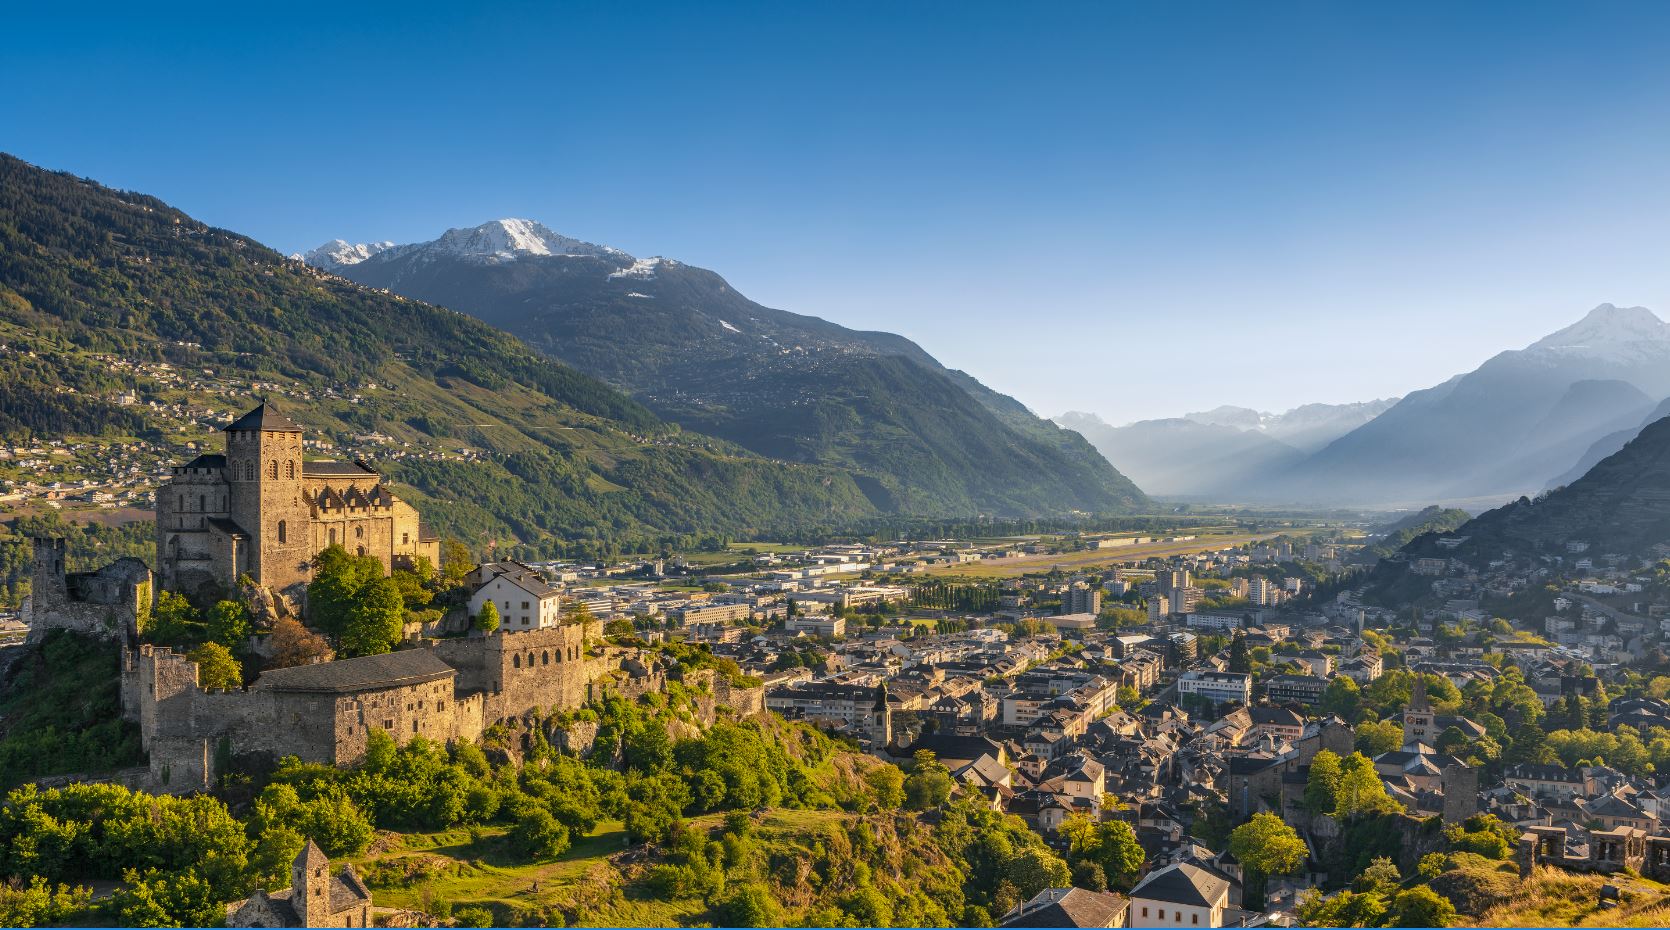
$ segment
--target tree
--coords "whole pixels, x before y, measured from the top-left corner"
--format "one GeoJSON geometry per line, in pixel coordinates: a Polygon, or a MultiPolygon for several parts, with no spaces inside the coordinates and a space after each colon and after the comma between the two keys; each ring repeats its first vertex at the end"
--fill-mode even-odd
{"type": "Polygon", "coordinates": [[[1399,749],[1403,744],[1403,732],[1401,727],[1393,721],[1379,721],[1360,724],[1355,731],[1355,747],[1359,752],[1372,758],[1399,749]]]}
{"type": "Polygon", "coordinates": [[[187,657],[198,665],[198,684],[205,689],[232,689],[241,687],[243,683],[241,666],[227,648],[216,642],[207,642],[187,652],[187,657]]]}
{"type": "Polygon", "coordinates": [[[210,640],[234,651],[241,651],[246,648],[248,638],[251,634],[251,622],[248,608],[241,602],[228,600],[218,601],[209,611],[206,620],[207,634],[210,640]]]}
{"type": "Polygon", "coordinates": [[[1362,700],[1360,689],[1355,681],[1342,674],[1331,679],[1325,689],[1319,708],[1323,714],[1335,714],[1350,724],[1361,718],[1362,700]]]}
{"type": "Polygon", "coordinates": [[[1237,827],[1230,835],[1229,850],[1246,868],[1263,876],[1285,875],[1295,872],[1303,865],[1309,849],[1295,830],[1273,814],[1262,812],[1254,815],[1248,822],[1237,827]]]}
{"type": "Polygon", "coordinates": [[[1107,886],[1120,890],[1128,890],[1142,867],[1145,857],[1143,850],[1129,824],[1122,820],[1108,820],[1096,824],[1091,834],[1092,844],[1081,855],[1081,860],[1094,862],[1099,866],[1107,886]]]}
{"type": "Polygon", "coordinates": [[[164,590],[158,593],[148,619],[140,628],[139,632],[147,641],[167,645],[179,646],[202,641],[207,632],[196,610],[184,596],[176,592],[164,590]]]}
{"type": "Polygon", "coordinates": [[[130,869],[124,874],[124,886],[113,895],[108,906],[117,917],[119,925],[131,927],[203,927],[221,925],[226,919],[225,905],[215,898],[213,887],[194,871],[165,874],[151,868],[143,873],[130,869]]]}
{"type": "Polygon", "coordinates": [[[467,928],[490,928],[494,926],[492,910],[482,905],[470,905],[455,909],[452,914],[452,921],[455,926],[467,928]]]}
{"type": "Polygon", "coordinates": [[[1251,661],[1243,634],[1237,631],[1232,638],[1229,649],[1229,656],[1227,666],[1228,671],[1236,673],[1251,673],[1251,661]]]}
{"type": "Polygon", "coordinates": [[[1353,890],[1360,892],[1373,893],[1386,897],[1396,893],[1402,880],[1401,873],[1391,858],[1384,856],[1375,858],[1353,883],[1353,890]]]}
{"type": "Polygon", "coordinates": [[[9,884],[0,884],[0,927],[33,927],[47,925],[68,925],[78,915],[87,911],[91,904],[92,891],[86,887],[60,884],[55,887],[39,876],[32,876],[26,886],[16,881],[9,884]]]}
{"type": "Polygon", "coordinates": [[[1440,928],[1449,926],[1456,919],[1457,911],[1451,902],[1424,884],[1399,892],[1393,900],[1390,911],[1391,927],[1440,928]]]}
{"type": "Polygon", "coordinates": [[[399,588],[391,579],[375,578],[362,587],[350,609],[346,626],[340,638],[342,649],[348,656],[360,656],[387,653],[400,641],[403,632],[404,604],[399,588]]]}
{"type": "Polygon", "coordinates": [[[1296,911],[1302,925],[1309,927],[1379,927],[1386,913],[1388,907],[1382,895],[1375,893],[1360,893],[1347,890],[1325,899],[1317,888],[1308,888],[1301,894],[1296,911]]]}
{"type": "Polygon", "coordinates": [[[1334,816],[1342,820],[1352,817],[1372,814],[1400,812],[1402,805],[1389,796],[1371,760],[1358,751],[1341,761],[1342,774],[1334,816]]]}
{"type": "Polygon", "coordinates": [[[475,563],[467,546],[455,537],[448,537],[442,540],[440,547],[441,563],[438,576],[445,587],[454,587],[462,583],[466,575],[475,568],[475,563]]]}
{"type": "Polygon", "coordinates": [[[1339,756],[1330,750],[1322,749],[1313,758],[1309,771],[1303,802],[1306,809],[1315,815],[1330,815],[1336,810],[1343,775],[1339,756]]]}
{"type": "Polygon", "coordinates": [[[913,810],[923,810],[938,807],[949,799],[956,785],[946,766],[939,762],[932,751],[924,749],[916,751],[910,775],[904,779],[904,789],[907,807],[913,810]]]}
{"type": "Polygon", "coordinates": [[[720,904],[719,911],[724,926],[735,927],[770,927],[778,924],[776,903],[768,889],[755,881],[734,886],[729,894],[720,904]]]}
{"type": "Polygon", "coordinates": [[[475,620],[475,627],[485,634],[490,635],[500,627],[500,614],[494,602],[488,599],[484,603],[475,620]]]}
{"type": "Polygon", "coordinates": [[[895,810],[903,804],[905,797],[903,787],[905,779],[903,772],[896,766],[889,764],[881,764],[870,769],[864,776],[864,780],[873,793],[878,807],[883,810],[895,810]]]}
{"type": "Polygon", "coordinates": [[[511,831],[509,837],[512,847],[522,855],[532,860],[553,860],[567,850],[570,844],[570,835],[568,829],[556,820],[544,806],[536,805],[521,816],[511,831]]]}
{"type": "Polygon", "coordinates": [[[273,655],[267,664],[267,668],[287,668],[329,660],[333,654],[324,638],[312,632],[296,619],[285,617],[276,621],[267,643],[273,655]]]}

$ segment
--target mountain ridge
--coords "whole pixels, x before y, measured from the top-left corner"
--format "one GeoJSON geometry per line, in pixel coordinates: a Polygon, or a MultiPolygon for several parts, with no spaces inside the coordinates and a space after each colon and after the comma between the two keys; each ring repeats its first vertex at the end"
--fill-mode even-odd
{"type": "Polygon", "coordinates": [[[499,220],[369,254],[332,270],[349,280],[460,310],[520,337],[536,349],[625,390],[662,417],[772,457],[848,469],[878,509],[906,514],[1028,515],[1079,512],[1127,512],[1146,503],[1146,496],[1079,435],[1059,428],[963,372],[949,370],[914,342],[893,333],[855,331],[830,321],[757,304],[735,290],[718,273],[663,257],[641,259],[619,250],[564,236],[530,221],[499,220]],[[484,243],[460,253],[458,243],[484,243]]]}

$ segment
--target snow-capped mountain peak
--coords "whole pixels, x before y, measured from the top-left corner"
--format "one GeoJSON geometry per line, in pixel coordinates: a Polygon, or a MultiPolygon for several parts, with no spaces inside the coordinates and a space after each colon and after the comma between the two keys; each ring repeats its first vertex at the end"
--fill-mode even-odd
{"type": "Polygon", "coordinates": [[[508,218],[489,222],[473,228],[449,230],[433,242],[422,244],[417,247],[474,261],[494,264],[529,256],[585,256],[631,259],[625,252],[558,234],[540,223],[523,219],[508,218]]]}
{"type": "Polygon", "coordinates": [[[1527,348],[1525,352],[1552,355],[1577,356],[1624,361],[1632,361],[1648,357],[1662,357],[1670,348],[1670,326],[1645,307],[1621,308],[1605,302],[1592,310],[1580,320],[1539,340],[1527,348]]]}
{"type": "Polygon", "coordinates": [[[331,272],[357,264],[383,252],[391,252],[391,257],[410,254],[421,257],[450,257],[478,264],[498,264],[527,257],[576,256],[605,258],[625,263],[634,262],[632,256],[620,250],[587,242],[557,233],[542,224],[526,219],[506,218],[488,222],[475,227],[449,229],[435,240],[402,245],[392,243],[352,244],[338,238],[303,255],[291,256],[331,272]]]}
{"type": "Polygon", "coordinates": [[[373,243],[352,244],[340,239],[335,239],[304,254],[299,253],[293,254],[292,258],[304,261],[310,265],[328,270],[334,270],[361,262],[376,254],[395,247],[395,243],[388,241],[373,243]]]}

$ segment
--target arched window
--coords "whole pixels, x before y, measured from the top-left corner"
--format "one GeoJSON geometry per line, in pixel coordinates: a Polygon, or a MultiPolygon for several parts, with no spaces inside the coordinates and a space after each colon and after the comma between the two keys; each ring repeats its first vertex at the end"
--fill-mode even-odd
{"type": "Polygon", "coordinates": [[[253,481],[256,477],[256,466],[253,460],[245,463],[245,481],[253,481]]]}
{"type": "Polygon", "coordinates": [[[542,652],[542,665],[550,665],[550,654],[548,650],[542,652]]]}
{"type": "Polygon", "coordinates": [[[521,665],[521,659],[520,654],[515,654],[517,655],[513,655],[513,667],[520,669],[521,665]]]}
{"type": "Polygon", "coordinates": [[[329,545],[337,545],[337,529],[333,527],[328,530],[328,539],[329,545]]]}
{"type": "Polygon", "coordinates": [[[364,526],[356,526],[354,529],[355,538],[364,538],[364,526]]]}
{"type": "Polygon", "coordinates": [[[277,525],[277,530],[278,542],[282,544],[287,542],[287,521],[280,520],[277,525]]]}
{"type": "Polygon", "coordinates": [[[287,461],[285,468],[285,476],[287,479],[291,479],[295,478],[295,465],[294,461],[287,461]]]}
{"type": "Polygon", "coordinates": [[[279,467],[276,460],[269,460],[268,477],[272,479],[277,479],[279,475],[279,467]]]}
{"type": "Polygon", "coordinates": [[[366,553],[366,550],[364,546],[357,546],[356,549],[356,554],[363,557],[366,553]]]}

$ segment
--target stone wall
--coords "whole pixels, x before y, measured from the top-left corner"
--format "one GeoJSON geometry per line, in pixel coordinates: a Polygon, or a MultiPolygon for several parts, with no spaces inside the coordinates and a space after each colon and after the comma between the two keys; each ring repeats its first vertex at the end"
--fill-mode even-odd
{"type": "Polygon", "coordinates": [[[153,583],[150,570],[142,561],[132,558],[120,559],[94,572],[67,574],[65,570],[66,543],[64,539],[34,539],[32,591],[28,616],[30,642],[39,642],[52,629],[64,629],[104,639],[121,640],[136,632],[142,621],[149,615],[153,583]]]}
{"type": "Polygon", "coordinates": [[[589,680],[607,671],[609,659],[586,655],[586,627],[576,626],[437,642],[427,646],[456,673],[447,679],[346,693],[283,691],[263,687],[260,680],[246,690],[208,691],[199,686],[197,664],[170,649],[144,644],[123,650],[123,713],[139,724],[143,747],[149,756],[151,790],[183,792],[209,788],[228,758],[258,756],[272,761],[292,755],[307,761],[341,765],[356,763],[364,758],[371,730],[383,730],[401,744],[417,735],[443,743],[477,740],[494,723],[583,706],[589,696],[589,680]]]}

